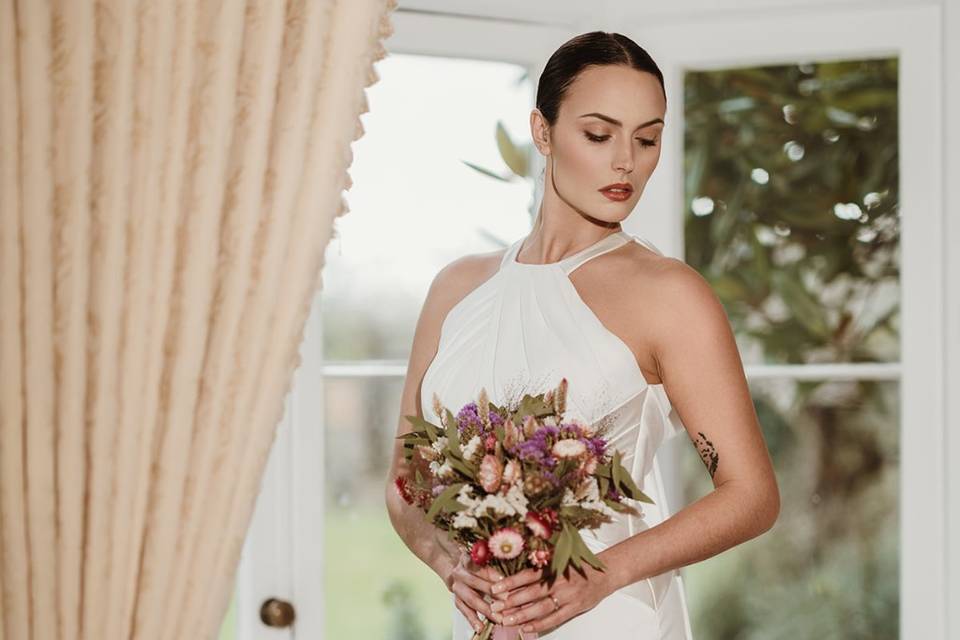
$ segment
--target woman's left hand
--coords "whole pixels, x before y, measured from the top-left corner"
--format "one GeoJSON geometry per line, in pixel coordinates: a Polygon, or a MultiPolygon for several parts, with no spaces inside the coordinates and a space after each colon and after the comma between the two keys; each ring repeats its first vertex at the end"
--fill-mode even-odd
{"type": "Polygon", "coordinates": [[[551,629],[592,608],[612,592],[607,573],[595,569],[584,562],[585,578],[572,567],[568,567],[567,576],[559,575],[551,587],[540,581],[542,576],[542,570],[526,569],[493,584],[494,599],[492,611],[501,613],[504,625],[521,626],[522,631],[535,631],[540,632],[551,629]],[[558,608],[553,599],[559,604],[558,608]]]}

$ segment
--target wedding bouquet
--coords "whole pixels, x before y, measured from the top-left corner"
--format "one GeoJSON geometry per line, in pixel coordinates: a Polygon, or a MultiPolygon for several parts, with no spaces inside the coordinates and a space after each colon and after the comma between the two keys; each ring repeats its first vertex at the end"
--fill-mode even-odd
{"type": "MultiPolygon", "coordinates": [[[[621,451],[609,452],[602,427],[564,418],[568,383],[564,377],[556,388],[537,395],[524,394],[521,400],[500,407],[489,401],[485,389],[480,390],[477,400],[464,405],[455,415],[433,395],[433,409],[442,424],[436,425],[418,416],[404,416],[414,428],[401,436],[408,473],[394,478],[395,487],[404,500],[426,512],[426,518],[470,554],[474,565],[491,565],[506,577],[529,567],[543,571],[541,580],[549,585],[572,567],[585,576],[584,562],[601,571],[605,566],[587,547],[578,530],[598,528],[619,513],[640,514],[626,499],[654,503],[637,486],[621,463],[621,451]]],[[[475,633],[474,640],[488,640],[495,624],[488,619],[482,631],[475,633]]]]}

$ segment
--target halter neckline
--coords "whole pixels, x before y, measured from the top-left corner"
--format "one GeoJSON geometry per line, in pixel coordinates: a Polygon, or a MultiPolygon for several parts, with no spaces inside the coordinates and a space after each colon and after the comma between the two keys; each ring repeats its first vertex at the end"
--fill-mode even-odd
{"type": "Polygon", "coordinates": [[[619,229],[578,251],[555,262],[543,263],[520,263],[516,259],[525,241],[529,236],[522,238],[515,243],[511,251],[509,251],[504,261],[510,265],[523,269],[554,269],[573,264],[579,258],[586,258],[610,248],[611,249],[630,240],[631,236],[623,229],[619,229]]]}

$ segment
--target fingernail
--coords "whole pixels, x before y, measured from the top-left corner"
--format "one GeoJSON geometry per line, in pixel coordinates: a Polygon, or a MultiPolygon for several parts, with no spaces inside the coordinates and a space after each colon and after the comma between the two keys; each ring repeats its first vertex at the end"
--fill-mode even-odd
{"type": "Polygon", "coordinates": [[[502,585],[500,584],[494,584],[491,589],[491,592],[495,594],[500,592],[501,590],[502,585]]]}
{"type": "Polygon", "coordinates": [[[504,609],[505,605],[505,603],[501,601],[498,601],[493,603],[492,602],[491,609],[493,612],[498,612],[504,609]]]}
{"type": "Polygon", "coordinates": [[[533,626],[529,624],[525,625],[522,628],[523,631],[528,632],[533,631],[533,626]]]}

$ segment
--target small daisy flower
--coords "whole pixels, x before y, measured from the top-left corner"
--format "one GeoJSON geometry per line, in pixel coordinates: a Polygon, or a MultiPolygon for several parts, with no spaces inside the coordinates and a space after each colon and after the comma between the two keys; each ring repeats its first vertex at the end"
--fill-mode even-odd
{"type": "Polygon", "coordinates": [[[511,559],[517,557],[523,550],[524,542],[522,537],[514,528],[506,527],[495,532],[488,541],[488,545],[493,556],[502,559],[511,559]]]}

